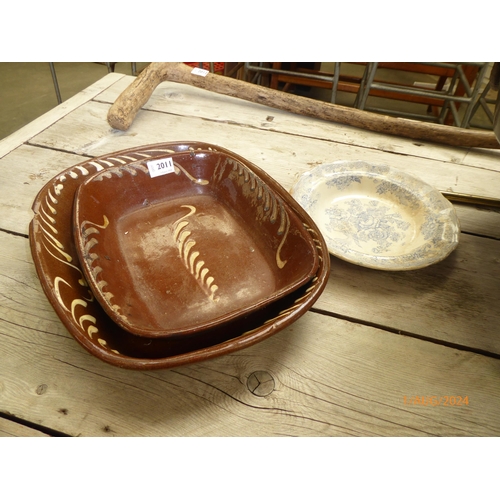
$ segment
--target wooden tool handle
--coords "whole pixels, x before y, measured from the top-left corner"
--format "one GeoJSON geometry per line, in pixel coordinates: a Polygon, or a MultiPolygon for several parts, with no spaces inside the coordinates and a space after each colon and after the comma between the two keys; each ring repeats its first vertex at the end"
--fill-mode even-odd
{"type": "Polygon", "coordinates": [[[246,82],[211,73],[201,76],[192,73],[193,68],[182,63],[151,63],[117,99],[108,112],[108,123],[114,128],[121,130],[128,130],[140,108],[148,101],[156,87],[164,81],[187,84],[221,94],[231,96],[298,114],[338,123],[376,132],[423,141],[427,141],[461,147],[473,147],[498,149],[500,146],[493,132],[465,129],[452,126],[429,123],[377,114],[357,109],[329,103],[291,94],[246,82]]]}
{"type": "Polygon", "coordinates": [[[108,112],[107,119],[109,124],[114,128],[120,130],[127,130],[130,126],[139,110],[149,99],[156,88],[163,80],[165,76],[163,71],[164,67],[162,63],[150,63],[140,74],[119,96],[108,112]]]}

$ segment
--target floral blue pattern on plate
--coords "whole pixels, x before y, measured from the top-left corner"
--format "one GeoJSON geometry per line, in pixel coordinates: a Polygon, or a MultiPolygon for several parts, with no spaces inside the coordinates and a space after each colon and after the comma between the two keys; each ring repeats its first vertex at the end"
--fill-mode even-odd
{"type": "Polygon", "coordinates": [[[313,219],[323,234],[331,254],[352,263],[375,269],[396,271],[418,269],[439,262],[448,256],[459,245],[460,225],[453,205],[437,190],[420,179],[386,165],[375,165],[362,161],[338,161],[321,165],[302,175],[291,191],[292,195],[313,219]]]}

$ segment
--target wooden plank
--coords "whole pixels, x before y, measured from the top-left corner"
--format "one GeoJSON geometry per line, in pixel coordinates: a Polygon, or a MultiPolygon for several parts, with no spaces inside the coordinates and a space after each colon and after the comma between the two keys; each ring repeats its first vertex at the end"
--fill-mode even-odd
{"type": "MultiPolygon", "coordinates": [[[[500,352],[500,344],[497,336],[490,336],[498,327],[495,317],[487,311],[495,311],[499,288],[496,272],[500,242],[464,235],[458,249],[444,262],[426,269],[404,273],[388,273],[370,270],[332,259],[332,279],[317,305],[323,309],[339,315],[358,318],[371,323],[408,331],[412,334],[426,336],[444,341],[494,353],[500,352]],[[359,307],[360,300],[365,304],[364,308],[359,307]],[[477,326],[478,317],[483,318],[477,326]],[[358,290],[362,283],[364,289],[358,290]],[[470,299],[477,298],[479,303],[470,299]]],[[[497,217],[486,220],[485,224],[498,234],[498,213],[497,217]]],[[[490,216],[490,212],[475,210],[473,221],[480,221],[483,214],[490,216]]],[[[23,212],[24,224],[30,222],[23,212]]]]}
{"type": "Polygon", "coordinates": [[[123,75],[115,73],[110,73],[91,86],[85,89],[28,124],[4,139],[0,141],[0,158],[1,158],[43,130],[48,126],[70,113],[84,103],[95,97],[109,86],[123,78],[123,75]]]}
{"type": "Polygon", "coordinates": [[[0,418],[0,437],[50,437],[49,435],[40,431],[31,428],[21,424],[9,420],[5,418],[0,418]]]}
{"type": "Polygon", "coordinates": [[[39,191],[49,180],[63,170],[86,159],[82,156],[26,145],[22,145],[0,160],[0,182],[2,193],[0,201],[0,229],[11,231],[23,234],[28,234],[28,225],[32,218],[33,214],[31,207],[32,202],[39,191]]]}
{"type": "Polygon", "coordinates": [[[500,356],[500,323],[498,319],[498,304],[500,296],[500,241],[462,234],[459,246],[446,260],[423,269],[405,272],[385,272],[360,267],[332,257],[331,278],[315,306],[339,315],[356,318],[361,321],[385,326],[395,331],[407,332],[426,338],[430,338],[446,343],[461,345],[500,356]]]}
{"type": "MultiPolygon", "coordinates": [[[[458,249],[445,261],[425,269],[401,273],[389,273],[366,269],[332,258],[332,277],[317,306],[336,314],[358,318],[371,323],[408,331],[413,334],[420,335],[495,353],[500,353],[500,338],[490,333],[498,331],[500,327],[491,311],[495,311],[500,291],[499,268],[500,242],[463,234],[458,249]],[[366,305],[362,308],[358,307],[360,302],[366,305]]],[[[484,228],[498,237],[499,227],[499,213],[475,210],[470,213],[469,227],[476,232],[484,228]],[[487,217],[482,224],[483,216],[487,217]]],[[[5,219],[7,229],[27,234],[27,225],[32,217],[27,204],[12,217],[4,217],[5,210],[1,204],[2,226],[5,219]]],[[[58,152],[64,162],[71,162],[72,156],[58,152]]],[[[27,200],[28,196],[19,192],[17,198],[27,200]]],[[[16,157],[30,147],[25,146],[16,153],[16,157]]],[[[27,190],[32,188],[24,184],[18,184],[27,190]]],[[[10,197],[11,189],[5,194],[10,197]]],[[[21,171],[23,162],[19,162],[21,171]]]]}
{"type": "MultiPolygon", "coordinates": [[[[371,323],[442,341],[499,354],[500,350],[500,338],[495,334],[500,328],[494,313],[500,292],[499,267],[500,242],[463,234],[457,250],[444,261],[425,269],[408,272],[387,272],[372,270],[349,264],[332,256],[332,277],[315,307],[343,316],[355,318],[371,323]]],[[[15,267],[5,267],[6,275],[15,267]]],[[[9,259],[15,257],[6,253],[9,259]]]]}
{"type": "MultiPolygon", "coordinates": [[[[409,139],[372,132],[340,124],[330,123],[322,120],[305,117],[273,108],[231,97],[225,96],[187,85],[170,82],[163,82],[157,88],[143,109],[184,116],[198,117],[209,120],[231,123],[237,123],[248,127],[309,137],[363,147],[375,147],[383,151],[491,169],[500,170],[500,150],[488,150],[459,148],[420,142],[409,139]]],[[[127,76],[108,88],[98,96],[97,100],[111,105],[135,78],[127,76]]]]}
{"type": "MultiPolygon", "coordinates": [[[[59,172],[84,160],[84,156],[28,145],[23,145],[0,160],[0,185],[2,185],[2,195],[0,199],[0,229],[28,235],[28,225],[32,217],[31,205],[36,195],[43,185],[59,172]]],[[[469,233],[483,235],[500,239],[500,213],[496,211],[485,209],[478,210],[470,206],[457,204],[455,205],[461,224],[462,230],[469,233]]],[[[279,177],[287,171],[282,169],[278,172],[272,168],[267,170],[279,177]]],[[[292,184],[288,181],[288,187],[292,184]]]]}
{"type": "Polygon", "coordinates": [[[1,388],[0,411],[70,435],[97,436],[280,436],[496,436],[500,434],[500,386],[499,382],[500,360],[450,348],[311,312],[283,331],[266,341],[239,352],[209,361],[168,371],[144,372],[127,371],[106,364],[84,351],[63,328],[42,292],[31,263],[26,238],[0,233],[0,372],[1,388]],[[459,405],[457,395],[468,400],[459,405]],[[415,396],[424,398],[415,405],[415,396]]]}
{"type": "Polygon", "coordinates": [[[108,107],[103,103],[89,102],[32,139],[29,143],[76,153],[95,156],[140,145],[166,141],[195,140],[210,142],[236,152],[267,171],[288,190],[301,174],[319,164],[340,160],[364,160],[376,163],[385,163],[418,176],[440,190],[485,196],[497,197],[500,172],[423,158],[390,153],[377,149],[378,145],[373,142],[370,147],[359,147],[302,137],[244,127],[234,124],[211,122],[197,118],[177,116],[147,111],[140,115],[129,130],[125,132],[110,129],[105,120],[108,107]]]}
{"type": "MultiPolygon", "coordinates": [[[[173,140],[198,139],[223,146],[240,154],[264,169],[287,189],[291,188],[301,174],[319,164],[344,159],[356,159],[389,164],[421,178],[442,191],[452,191],[498,198],[499,173],[486,169],[474,168],[428,159],[389,153],[375,149],[361,148],[300,137],[291,138],[286,135],[239,127],[233,124],[213,123],[198,119],[146,112],[138,118],[137,129],[132,128],[127,132],[114,131],[105,125],[106,107],[97,103],[89,103],[67,118],[33,139],[33,143],[45,146],[56,144],[58,148],[88,155],[98,155],[143,144],[173,140]]],[[[498,237],[498,213],[485,214],[465,207],[459,209],[463,230],[475,234],[498,237]]]]}
{"type": "Polygon", "coordinates": [[[465,157],[461,160],[461,163],[480,167],[485,168],[492,170],[500,170],[500,155],[498,150],[471,149],[467,153],[465,157]]]}
{"type": "Polygon", "coordinates": [[[478,235],[482,235],[500,239],[500,213],[499,211],[486,208],[479,208],[467,205],[456,203],[454,206],[460,221],[461,229],[464,232],[478,235]]]}

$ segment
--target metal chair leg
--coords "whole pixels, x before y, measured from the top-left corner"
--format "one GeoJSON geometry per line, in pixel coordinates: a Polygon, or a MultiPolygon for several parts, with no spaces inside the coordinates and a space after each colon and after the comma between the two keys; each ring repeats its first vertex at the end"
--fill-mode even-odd
{"type": "Polygon", "coordinates": [[[333,84],[332,88],[331,101],[332,104],[335,104],[336,100],[337,93],[339,80],[340,76],[340,63],[335,61],[334,70],[333,84]]]}
{"type": "Polygon", "coordinates": [[[366,103],[378,66],[378,62],[368,63],[367,64],[355,101],[354,106],[362,110],[365,108],[366,103]]]}
{"type": "Polygon", "coordinates": [[[483,91],[477,100],[472,109],[470,119],[468,124],[470,127],[470,122],[481,105],[483,110],[487,116],[490,122],[493,123],[494,119],[494,115],[490,108],[488,107],[488,103],[487,96],[492,87],[491,82],[489,80],[483,91]]]}
{"type": "Polygon", "coordinates": [[[54,63],[50,62],[49,63],[49,64],[52,76],[54,86],[57,100],[59,105],[60,103],[61,105],[62,101],[58,83],[54,65],[54,63]]]}
{"type": "Polygon", "coordinates": [[[480,96],[479,91],[487,71],[489,65],[484,64],[481,68],[477,76],[473,91],[470,96],[470,100],[467,106],[461,125],[462,128],[469,128],[476,102],[480,102],[479,101],[480,96]]]}

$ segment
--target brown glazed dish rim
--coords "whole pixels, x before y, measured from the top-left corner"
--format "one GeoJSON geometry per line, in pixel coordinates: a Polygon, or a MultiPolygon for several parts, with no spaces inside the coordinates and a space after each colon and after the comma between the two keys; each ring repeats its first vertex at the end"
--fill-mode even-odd
{"type": "MultiPolygon", "coordinates": [[[[146,159],[96,172],[88,176],[76,190],[73,213],[73,227],[77,253],[82,270],[94,296],[108,315],[121,327],[133,334],[152,338],[175,337],[194,334],[246,315],[275,301],[301,287],[314,277],[319,263],[314,241],[298,216],[288,205],[290,197],[284,198],[275,192],[276,182],[272,179],[263,180],[261,169],[226,152],[213,150],[171,153],[167,156],[172,159],[184,190],[173,187],[167,176],[151,179],[146,166],[146,159]],[[188,190],[200,191],[199,179],[210,178],[206,188],[218,205],[223,205],[221,190],[213,180],[216,176],[213,166],[218,160],[220,165],[228,162],[237,179],[246,179],[246,184],[252,183],[251,198],[247,199],[240,192],[240,208],[254,215],[247,218],[246,228],[255,221],[255,205],[268,205],[263,211],[265,223],[259,227],[270,232],[280,229],[280,218],[286,219],[286,232],[264,250],[270,254],[276,253],[275,265],[269,267],[274,276],[272,290],[254,292],[254,299],[226,300],[232,304],[227,306],[224,313],[217,312],[196,321],[195,312],[187,306],[182,310],[180,318],[172,318],[171,313],[164,325],[149,324],[142,312],[148,309],[148,302],[137,302],[144,293],[144,279],[134,281],[127,272],[121,272],[116,257],[123,256],[117,245],[106,244],[106,236],[110,231],[117,238],[117,222],[124,212],[137,211],[147,217],[156,197],[163,199],[167,196],[176,204],[178,199],[182,199],[188,190]],[[131,295],[135,306],[130,317],[125,314],[122,306],[131,295]],[[288,250],[288,256],[281,269],[277,264],[279,251],[288,250]],[[98,220],[101,224],[104,219],[109,224],[105,227],[92,222],[98,220]],[[274,212],[276,220],[270,221],[269,212],[274,212]],[[142,197],[148,200],[147,208],[143,207],[142,197]],[[176,322],[174,327],[167,324],[172,321],[176,322]],[[107,216],[103,219],[104,204],[107,216]],[[111,205],[106,202],[110,199],[114,200],[111,205]],[[214,176],[206,175],[214,170],[214,176]],[[119,271],[119,280],[114,280],[119,271]]],[[[161,303],[161,312],[172,310],[169,306],[169,299],[180,294],[177,285],[172,287],[172,292],[160,298],[159,285],[155,289],[155,294],[152,302],[161,303]]],[[[165,273],[160,281],[163,287],[170,273],[165,273]]],[[[176,270],[185,269],[179,258],[176,270]]],[[[217,276],[217,270],[211,267],[211,274],[217,276]]],[[[255,230],[261,241],[266,240],[255,230]]],[[[136,224],[133,232],[140,232],[136,224]]],[[[236,276],[239,265],[234,265],[236,276]]],[[[235,287],[233,277],[230,285],[235,287]]],[[[192,299],[186,294],[187,302],[192,299]]],[[[201,257],[196,262],[203,262],[201,257]]]]}
{"type": "MultiPolygon", "coordinates": [[[[167,369],[210,359],[232,353],[260,342],[282,330],[306,313],[317,300],[325,288],[330,272],[330,258],[324,238],[311,218],[281,185],[275,187],[280,196],[288,198],[289,205],[301,220],[312,236],[318,251],[319,265],[315,276],[310,282],[291,294],[277,301],[268,309],[264,308],[231,324],[217,337],[218,328],[214,329],[214,339],[200,337],[187,340],[157,339],[143,339],[124,330],[110,319],[94,298],[79,265],[72,233],[71,214],[76,188],[91,172],[145,158],[158,157],[165,153],[194,150],[223,151],[238,159],[243,158],[226,149],[206,143],[194,141],[179,141],[142,146],[104,155],[84,161],[59,173],[40,190],[33,203],[34,215],[29,227],[29,241],[35,268],[45,295],[63,324],[76,341],[92,355],[107,363],[121,368],[141,370],[167,369]]],[[[262,173],[264,178],[271,179],[268,174],[262,173]]]]}

